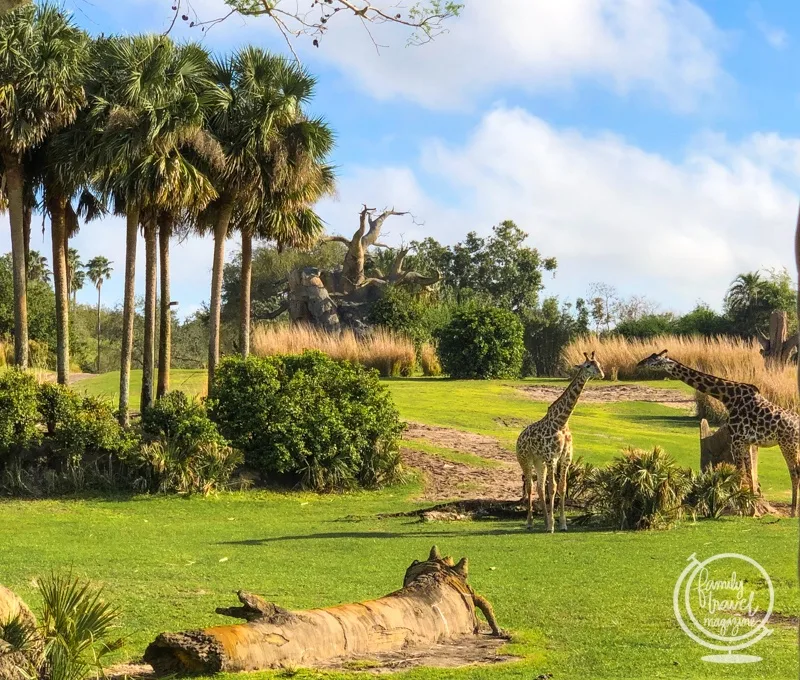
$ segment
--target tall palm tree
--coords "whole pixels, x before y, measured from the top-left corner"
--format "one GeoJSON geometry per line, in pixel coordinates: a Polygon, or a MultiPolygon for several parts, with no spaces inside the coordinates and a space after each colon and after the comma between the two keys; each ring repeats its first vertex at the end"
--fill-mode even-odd
{"type": "Polygon", "coordinates": [[[762,286],[764,282],[759,271],[739,274],[731,284],[725,298],[725,305],[728,310],[733,311],[744,310],[758,303],[762,286]]]}
{"type": "Polygon", "coordinates": [[[83,87],[84,67],[87,57],[87,36],[53,5],[46,4],[37,6],[27,5],[0,15],[0,159],[8,196],[11,230],[15,307],[15,363],[24,369],[28,363],[27,299],[25,255],[26,251],[26,195],[24,153],[45,140],[47,136],[73,121],[85,100],[83,87]]]}
{"type": "Polygon", "coordinates": [[[67,278],[69,295],[71,296],[73,305],[75,307],[77,291],[81,290],[85,284],[86,273],[84,269],[84,265],[81,260],[78,250],[74,248],[68,248],[67,257],[67,278]]]}
{"type": "Polygon", "coordinates": [[[198,165],[201,159],[211,167],[222,164],[221,148],[205,130],[206,112],[224,106],[225,95],[210,78],[210,63],[207,52],[195,45],[177,46],[166,37],[149,35],[105,40],[100,43],[103,52],[101,86],[91,98],[92,116],[102,130],[96,161],[96,182],[126,215],[126,263],[120,386],[120,419],[126,425],[128,420],[129,384],[133,337],[135,254],[138,226],[142,226],[146,247],[145,337],[143,381],[141,404],[143,408],[151,403],[153,394],[158,222],[190,206],[201,211],[216,195],[215,189],[198,165]]]}
{"type": "MultiPolygon", "coordinates": [[[[214,177],[219,197],[204,215],[205,223],[212,226],[214,238],[214,253],[210,302],[210,326],[208,372],[209,387],[213,384],[214,373],[219,360],[220,316],[225,241],[229,234],[236,212],[240,212],[242,223],[257,214],[267,195],[267,191],[290,164],[279,162],[280,154],[289,150],[278,143],[284,130],[303,119],[302,107],[312,96],[315,80],[300,66],[255,47],[246,47],[216,64],[216,77],[220,88],[229,94],[230,105],[211,119],[211,129],[222,144],[227,157],[224,171],[214,177]],[[267,176],[270,171],[274,173],[274,178],[267,176]]],[[[320,131],[325,131],[329,147],[332,142],[330,133],[321,121],[315,121],[320,131]]],[[[254,229],[245,227],[244,233],[252,236],[254,229]]],[[[313,153],[307,156],[317,158],[313,153]]]]}
{"type": "Polygon", "coordinates": [[[98,294],[97,301],[97,373],[100,373],[101,368],[100,359],[101,331],[101,290],[104,282],[108,280],[113,272],[112,263],[105,256],[96,256],[89,261],[86,266],[86,274],[95,286],[98,294]]]}
{"type": "Polygon", "coordinates": [[[50,283],[52,273],[48,268],[48,258],[42,255],[37,250],[31,250],[28,257],[27,278],[31,281],[40,281],[44,283],[50,283]]]}

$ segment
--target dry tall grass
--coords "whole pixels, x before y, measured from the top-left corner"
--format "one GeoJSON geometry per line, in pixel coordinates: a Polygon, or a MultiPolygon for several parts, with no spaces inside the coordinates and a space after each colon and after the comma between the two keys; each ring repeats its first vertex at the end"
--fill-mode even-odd
{"type": "Polygon", "coordinates": [[[734,338],[705,338],[674,336],[664,336],[648,340],[627,340],[621,337],[600,338],[593,336],[572,342],[564,351],[564,360],[571,365],[583,362],[583,351],[595,351],[608,379],[616,371],[619,379],[653,378],[664,374],[637,369],[636,363],[653,353],[668,348],[669,356],[691,367],[724,378],[756,385],[765,397],[784,407],[800,411],[800,399],[797,387],[796,367],[788,366],[778,369],[767,369],[757,343],[734,338]]]}
{"type": "Polygon", "coordinates": [[[331,334],[307,325],[282,326],[266,325],[254,328],[251,346],[254,354],[261,356],[268,356],[276,354],[298,354],[308,350],[318,350],[335,359],[356,362],[368,367],[377,369],[383,377],[391,376],[411,375],[416,365],[416,355],[413,342],[405,336],[382,330],[375,330],[363,339],[358,339],[352,331],[347,330],[340,334],[331,334]]]}

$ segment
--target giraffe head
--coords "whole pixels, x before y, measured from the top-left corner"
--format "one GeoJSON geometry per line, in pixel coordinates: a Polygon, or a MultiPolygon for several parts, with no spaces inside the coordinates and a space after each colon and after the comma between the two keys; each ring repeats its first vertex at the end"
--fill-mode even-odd
{"type": "Polygon", "coordinates": [[[668,357],[668,351],[666,349],[659,353],[655,353],[644,359],[637,364],[638,367],[663,368],[674,362],[668,357]]]}
{"type": "Polygon", "coordinates": [[[595,352],[593,351],[590,356],[587,352],[583,352],[586,359],[584,363],[580,364],[575,367],[578,371],[585,372],[590,380],[592,378],[604,379],[604,373],[599,363],[595,358],[595,352]]]}

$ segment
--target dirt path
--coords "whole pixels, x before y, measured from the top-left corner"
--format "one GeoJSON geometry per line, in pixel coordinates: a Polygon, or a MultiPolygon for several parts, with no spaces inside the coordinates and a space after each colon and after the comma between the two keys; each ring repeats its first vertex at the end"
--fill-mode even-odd
{"type": "MultiPolygon", "coordinates": [[[[602,384],[597,386],[589,385],[580,396],[582,401],[592,403],[608,403],[634,401],[650,402],[688,410],[694,410],[694,398],[690,395],[678,390],[672,389],[656,388],[634,384],[614,384],[606,385],[602,384]]],[[[552,402],[563,393],[563,387],[549,386],[524,386],[519,388],[530,399],[543,402],[552,402]]]]}
{"type": "Polygon", "coordinates": [[[425,489],[421,497],[425,500],[438,501],[454,499],[510,499],[519,498],[521,494],[521,475],[514,453],[502,448],[497,441],[490,437],[442,427],[410,423],[400,450],[406,465],[421,471],[425,478],[425,489]],[[421,441],[441,447],[499,462],[500,466],[483,468],[452,461],[414,448],[414,440],[421,441]]]}

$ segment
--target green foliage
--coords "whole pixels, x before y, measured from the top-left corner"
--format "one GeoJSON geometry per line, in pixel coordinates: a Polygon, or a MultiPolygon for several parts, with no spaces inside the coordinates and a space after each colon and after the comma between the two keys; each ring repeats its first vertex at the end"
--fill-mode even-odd
{"type": "Polygon", "coordinates": [[[576,313],[573,314],[571,305],[567,302],[559,308],[557,298],[550,297],[544,300],[540,309],[530,311],[523,314],[525,353],[523,368],[523,375],[549,376],[558,375],[562,366],[562,350],[575,338],[588,332],[588,311],[584,300],[578,299],[576,303],[576,313]]]}
{"type": "Polygon", "coordinates": [[[74,395],[66,395],[60,402],[61,409],[56,419],[51,444],[55,458],[70,467],[80,467],[83,462],[91,462],[99,456],[110,456],[122,458],[137,444],[135,435],[121,427],[111,406],[103,400],[95,397],[78,397],[74,395]]]}
{"type": "Polygon", "coordinates": [[[383,327],[389,330],[404,334],[411,338],[417,346],[431,338],[430,334],[424,325],[425,311],[426,304],[408,291],[396,286],[388,286],[381,297],[371,307],[368,319],[371,324],[383,327]]]}
{"type": "Polygon", "coordinates": [[[141,425],[144,436],[149,439],[159,439],[181,449],[190,450],[201,444],[217,444],[224,447],[227,443],[219,433],[215,424],[210,420],[202,403],[180,391],[173,391],[156,401],[141,413],[141,425]]]}
{"type": "Polygon", "coordinates": [[[102,591],[69,575],[53,575],[39,581],[39,590],[43,601],[39,627],[44,641],[44,664],[43,675],[50,680],[82,680],[92,674],[102,674],[103,657],[121,647],[123,640],[110,638],[119,618],[119,611],[101,598],[102,591]]]}
{"type": "Polygon", "coordinates": [[[542,258],[538,250],[524,245],[528,235],[513,222],[508,219],[493,228],[492,235],[487,238],[481,238],[474,232],[468,233],[464,241],[452,247],[444,247],[432,238],[410,244],[415,252],[406,259],[406,269],[427,273],[438,271],[442,274],[441,287],[450,292],[461,302],[476,298],[514,311],[531,310],[538,306],[539,294],[543,288],[542,277],[544,271],[556,271],[557,264],[555,258],[542,258]]]}
{"type": "Polygon", "coordinates": [[[444,372],[454,378],[477,379],[518,377],[522,366],[524,347],[522,325],[514,313],[499,308],[471,303],[457,310],[450,321],[438,334],[439,354],[444,372]]]}
{"type": "Polygon", "coordinates": [[[380,383],[376,372],[348,362],[337,362],[318,352],[307,352],[301,355],[242,359],[230,357],[221,363],[210,391],[209,413],[227,439],[245,454],[246,463],[271,481],[283,480],[316,490],[340,489],[354,486],[375,487],[394,481],[399,473],[398,439],[403,426],[386,388],[380,383]]]}
{"type": "Polygon", "coordinates": [[[146,444],[133,456],[131,462],[138,464],[144,468],[144,479],[150,491],[163,493],[174,492],[187,494],[198,493],[206,496],[225,486],[236,469],[244,460],[240,452],[222,443],[218,434],[218,440],[196,439],[188,446],[175,439],[167,439],[146,444]]]}
{"type": "Polygon", "coordinates": [[[726,295],[724,303],[726,314],[731,320],[736,333],[746,336],[754,336],[759,330],[763,332],[768,329],[770,313],[777,310],[787,312],[792,326],[796,326],[797,318],[796,302],[797,298],[796,287],[787,270],[777,271],[773,270],[763,273],[758,271],[741,274],[733,281],[726,295]]]}
{"type": "Polygon", "coordinates": [[[621,529],[654,529],[668,526],[681,516],[685,498],[692,485],[691,471],[680,467],[675,460],[658,446],[650,452],[629,448],[609,465],[596,470],[589,493],[588,506],[590,514],[603,520],[621,529]]]}
{"type": "Polygon", "coordinates": [[[13,459],[19,458],[22,453],[39,442],[40,434],[37,426],[39,421],[38,384],[31,374],[15,369],[11,369],[0,374],[0,468],[4,467],[13,459]]]}
{"type": "Polygon", "coordinates": [[[687,496],[686,505],[696,514],[703,517],[716,519],[727,513],[739,515],[749,514],[755,506],[758,497],[748,489],[743,487],[741,474],[735,466],[726,463],[722,463],[693,477],[692,486],[687,496]]]}

